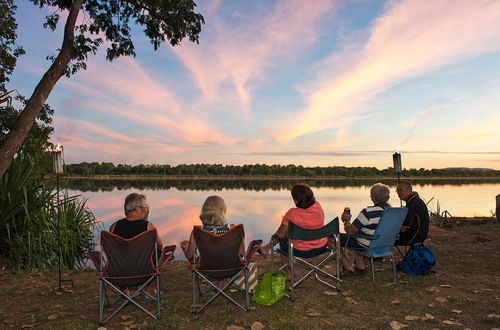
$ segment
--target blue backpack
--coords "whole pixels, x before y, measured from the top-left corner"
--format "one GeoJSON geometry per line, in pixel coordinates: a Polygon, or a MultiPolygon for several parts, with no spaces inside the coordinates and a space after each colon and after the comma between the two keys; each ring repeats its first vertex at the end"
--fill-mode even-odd
{"type": "Polygon", "coordinates": [[[433,251],[430,247],[416,244],[411,247],[411,251],[409,252],[407,256],[402,262],[402,268],[403,272],[409,274],[413,274],[424,275],[429,273],[435,264],[435,256],[433,251]]]}

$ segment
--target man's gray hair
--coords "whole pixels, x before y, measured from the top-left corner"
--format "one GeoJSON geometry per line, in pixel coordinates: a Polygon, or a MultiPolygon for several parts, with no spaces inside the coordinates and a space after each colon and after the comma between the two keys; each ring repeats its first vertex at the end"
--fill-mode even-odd
{"type": "Polygon", "coordinates": [[[377,204],[381,203],[385,203],[389,200],[390,196],[390,190],[388,186],[384,184],[380,183],[376,183],[371,187],[370,194],[374,203],[377,204]]]}
{"type": "Polygon", "coordinates": [[[142,206],[143,201],[146,200],[146,196],[144,194],[132,193],[128,195],[125,197],[124,210],[125,214],[126,214],[132,211],[138,206],[142,206]]]}

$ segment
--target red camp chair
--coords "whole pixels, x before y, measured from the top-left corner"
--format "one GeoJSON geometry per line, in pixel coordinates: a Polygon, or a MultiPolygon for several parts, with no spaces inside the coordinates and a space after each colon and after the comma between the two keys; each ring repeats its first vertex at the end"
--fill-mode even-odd
{"type": "Polygon", "coordinates": [[[200,312],[219,295],[224,297],[245,311],[250,311],[250,304],[248,278],[248,266],[255,253],[262,243],[262,240],[254,240],[249,245],[246,253],[242,253],[244,250],[244,229],[242,224],[233,226],[229,231],[221,235],[216,235],[209,231],[203,230],[201,226],[194,226],[194,256],[191,262],[192,266],[193,286],[193,305],[192,313],[197,314],[200,312]],[[235,288],[245,295],[245,306],[239,303],[225,291],[231,288],[235,288]],[[208,286],[207,292],[213,293],[201,307],[197,309],[198,298],[205,295],[200,288],[201,282],[205,282],[208,286]],[[241,289],[234,285],[234,281],[240,276],[244,276],[244,287],[241,289]]]}
{"type": "Polygon", "coordinates": [[[129,304],[134,305],[156,320],[160,318],[160,283],[159,276],[161,267],[172,259],[176,246],[167,246],[162,249],[160,257],[156,242],[156,229],[144,232],[130,239],[125,239],[106,231],[101,231],[101,250],[89,252],[88,256],[94,264],[98,274],[100,283],[99,318],[99,325],[103,325],[129,304]],[[155,303],[156,311],[150,311],[140,304],[138,299],[143,292],[147,299],[155,303]],[[111,287],[118,295],[110,305],[107,292],[107,287],[111,287]],[[105,301],[107,306],[119,306],[104,320],[104,313],[105,301]],[[150,283],[156,283],[156,295],[152,296],[145,290],[150,283]]]}

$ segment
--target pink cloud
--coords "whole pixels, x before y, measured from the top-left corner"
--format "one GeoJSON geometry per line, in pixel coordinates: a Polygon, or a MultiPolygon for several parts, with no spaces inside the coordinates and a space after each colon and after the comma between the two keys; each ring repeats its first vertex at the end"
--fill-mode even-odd
{"type": "Polygon", "coordinates": [[[326,16],[330,15],[335,7],[333,1],[323,0],[312,3],[298,0],[286,0],[277,2],[274,8],[269,12],[236,13],[240,19],[240,26],[228,26],[218,17],[213,2],[207,18],[211,25],[205,27],[204,38],[200,45],[185,44],[173,50],[192,74],[194,79],[209,102],[215,102],[223,98],[231,98],[231,94],[222,94],[222,85],[229,81],[235,90],[244,111],[247,111],[251,98],[251,81],[255,79],[270,79],[264,75],[265,70],[277,65],[271,63],[271,60],[281,57],[280,65],[293,60],[300,54],[306,52],[308,48],[320,35],[318,22],[326,16]],[[213,56],[207,57],[207,52],[213,56]]]}
{"type": "MultiPolygon", "coordinates": [[[[359,111],[359,106],[375,95],[406,79],[427,73],[438,68],[472,58],[484,54],[500,50],[498,22],[500,21],[500,2],[483,0],[479,1],[460,1],[440,0],[429,2],[423,1],[407,0],[390,2],[384,15],[377,19],[373,26],[369,40],[359,53],[353,54],[347,61],[351,65],[340,77],[333,67],[331,76],[336,77],[332,82],[331,78],[317,82],[317,88],[308,95],[309,104],[300,117],[292,123],[292,128],[273,133],[279,140],[286,141],[302,135],[341,126],[337,123],[352,124],[356,117],[348,118],[359,111]]],[[[329,74],[322,73],[322,77],[329,74]]]]}

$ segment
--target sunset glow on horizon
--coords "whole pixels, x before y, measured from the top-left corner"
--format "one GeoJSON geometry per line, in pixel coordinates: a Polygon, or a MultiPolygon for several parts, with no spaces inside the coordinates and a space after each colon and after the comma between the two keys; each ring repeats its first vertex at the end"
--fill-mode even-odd
{"type": "MultiPolygon", "coordinates": [[[[402,168],[429,168],[462,167],[500,169],[500,110],[500,0],[437,0],[433,1],[401,0],[319,0],[312,2],[297,0],[256,1],[197,0],[197,9],[206,19],[197,45],[184,40],[180,46],[172,47],[165,43],[155,52],[139,27],[132,27],[137,57],[123,57],[110,63],[105,60],[105,46],[87,60],[87,69],[69,78],[62,76],[46,102],[55,110],[53,140],[64,145],[65,163],[106,162],[130,164],[148,164],[217,163],[231,165],[256,164],[291,164],[309,166],[372,166],[382,169],[392,166],[392,154],[397,148],[402,155],[402,168]]],[[[49,9],[36,7],[30,2],[15,0],[17,8],[18,42],[27,52],[20,59],[7,87],[28,98],[50,64],[44,57],[55,53],[62,41],[63,19],[55,32],[42,28],[46,15],[53,13],[49,9]]]]}

